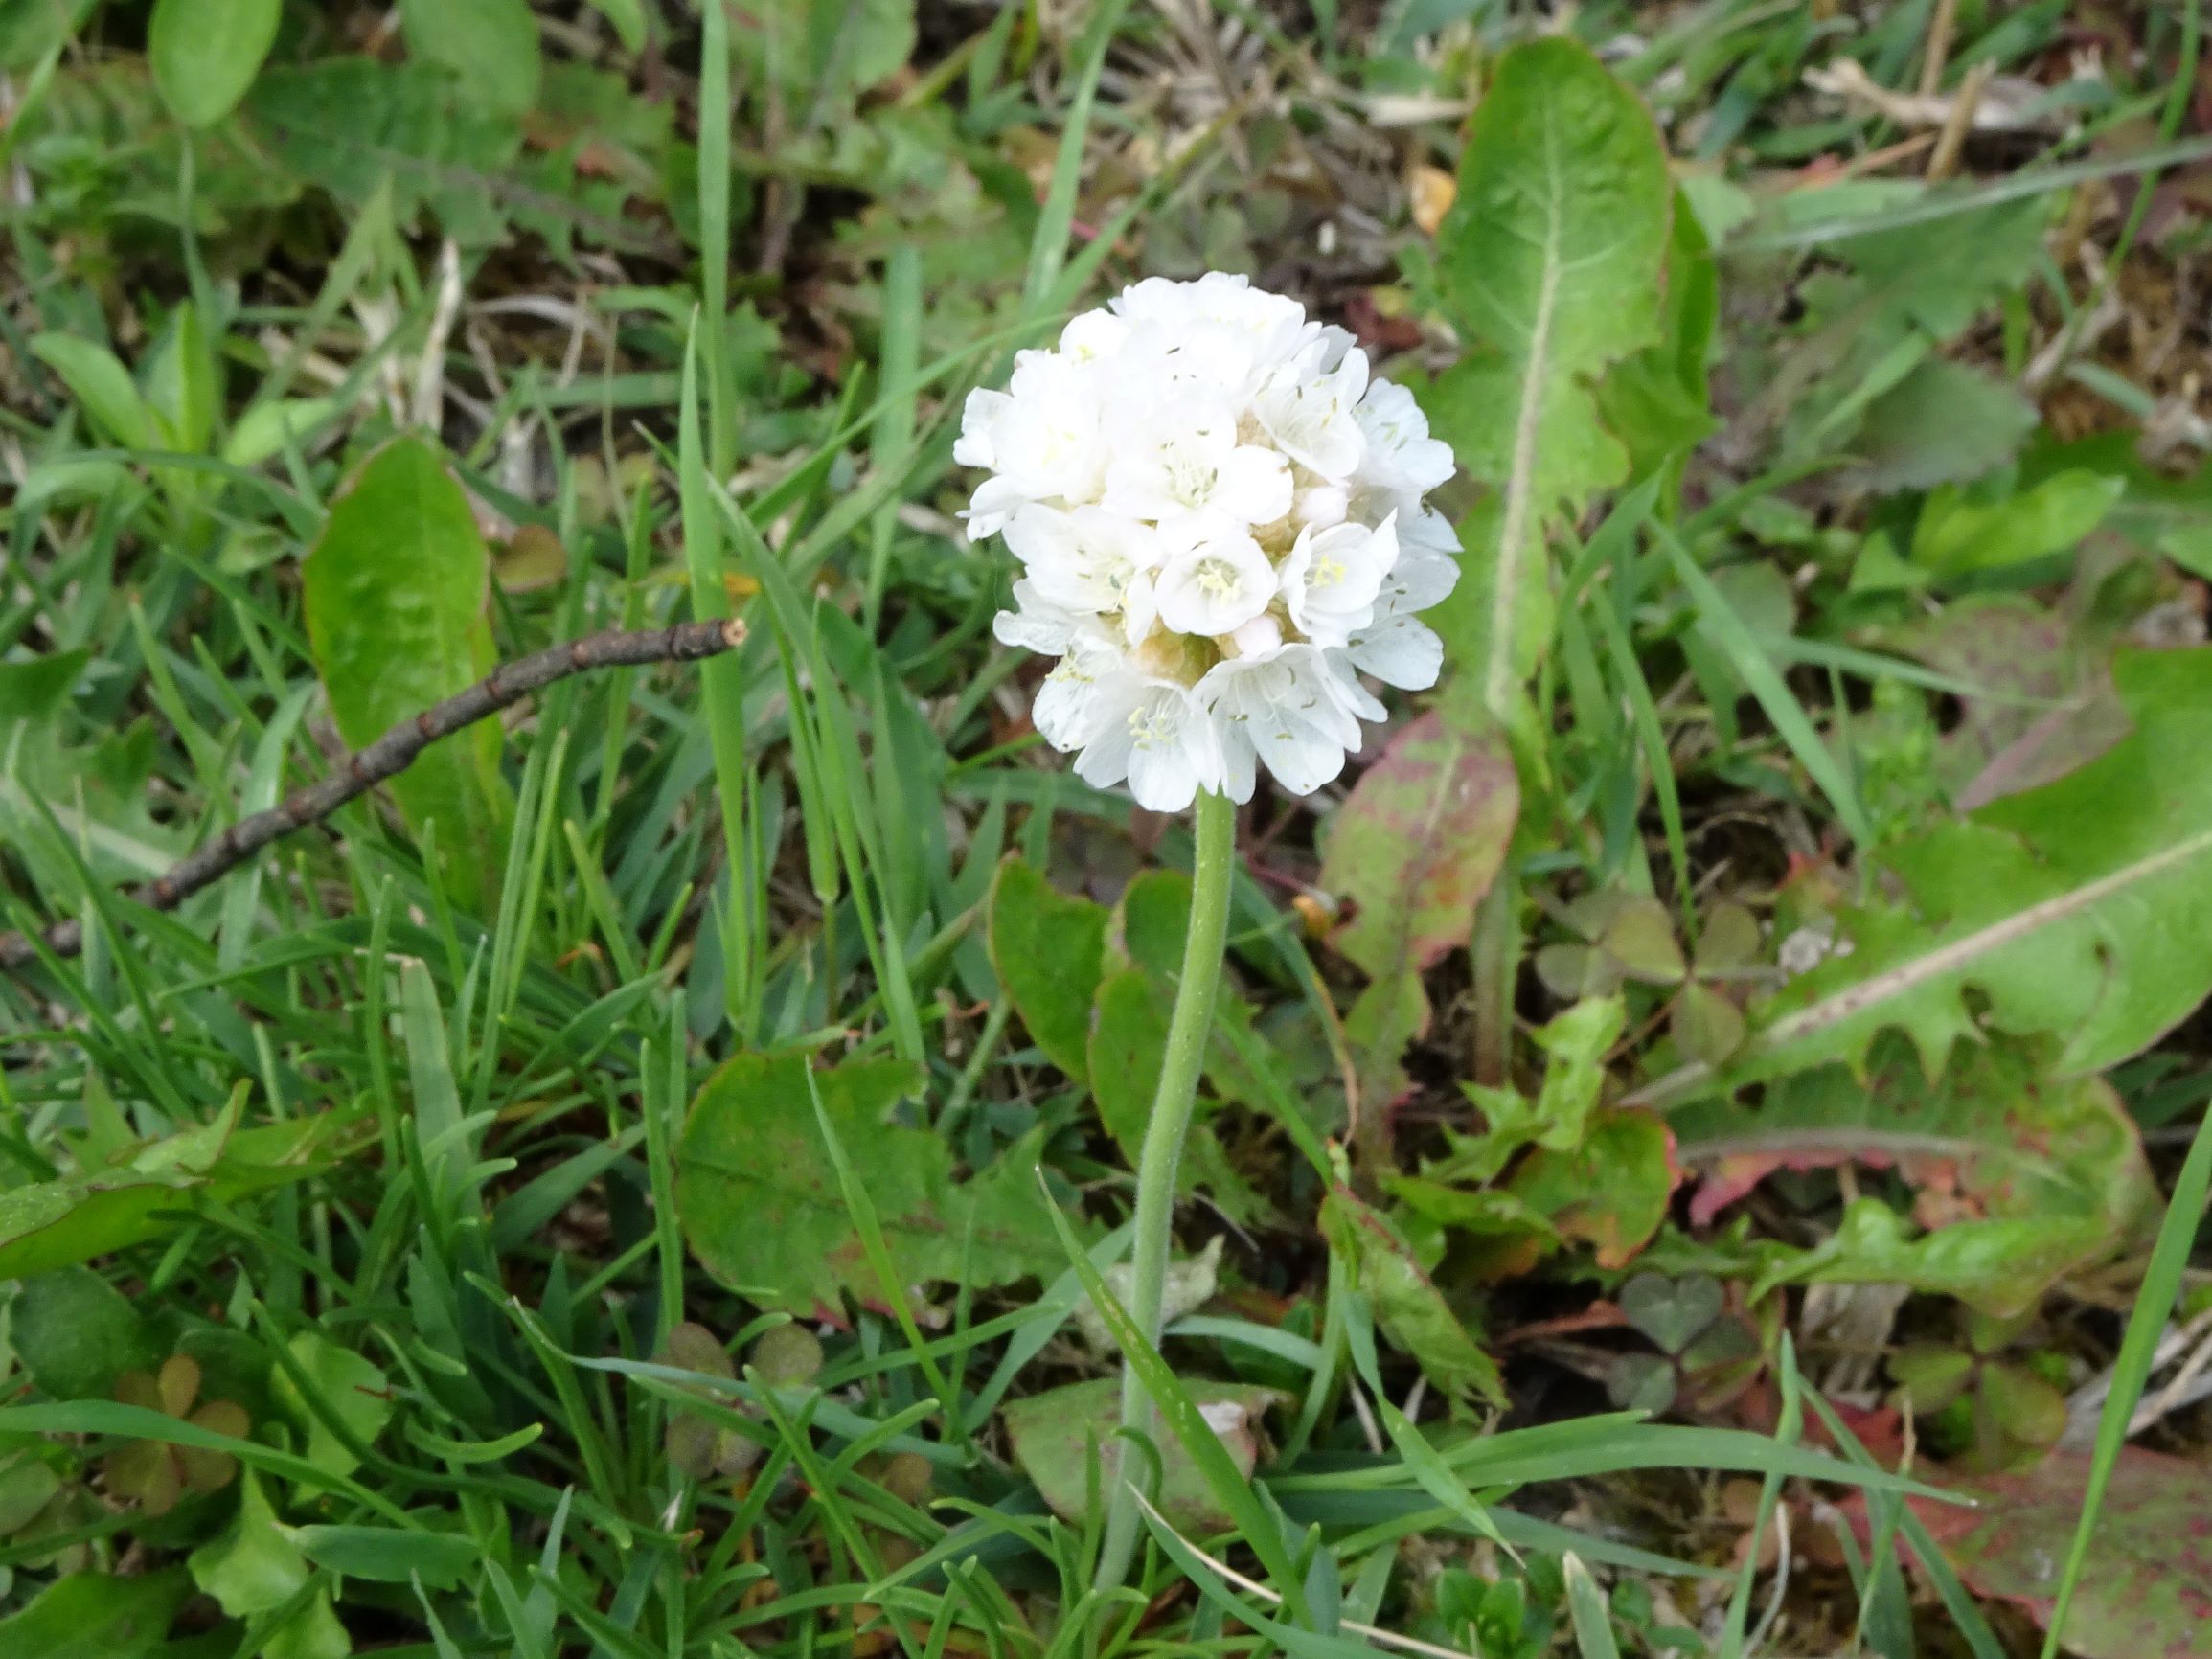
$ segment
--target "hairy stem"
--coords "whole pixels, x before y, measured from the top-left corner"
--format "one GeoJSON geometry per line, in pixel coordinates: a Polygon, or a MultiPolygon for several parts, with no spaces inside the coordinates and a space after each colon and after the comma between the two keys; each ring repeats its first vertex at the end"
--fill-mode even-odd
{"type": "MultiPolygon", "coordinates": [[[[486,679],[398,724],[366,747],[349,756],[331,775],[288,796],[276,807],[239,820],[154,879],[131,890],[136,903],[166,912],[243,863],[268,843],[327,817],[372,787],[400,773],[431,744],[573,673],[599,669],[699,660],[718,655],[743,641],[743,624],[735,620],[711,620],[649,630],[610,630],[575,640],[502,665],[486,679]]],[[[57,956],[72,956],[82,948],[82,923],[69,919],[43,929],[38,941],[57,956]]],[[[19,969],[36,963],[40,953],[31,938],[13,933],[0,936],[0,968],[19,969]]]]}
{"type": "MultiPolygon", "coordinates": [[[[1156,1348],[1161,1336],[1163,1299],[1172,1243],[1172,1223],[1179,1165],[1211,1030],[1224,950],[1231,881],[1235,861],[1235,807],[1224,795],[1203,793],[1197,802],[1193,897],[1182,966],[1155,1097],[1140,1153],[1129,1310],[1143,1340],[1156,1348]]],[[[1114,1482],[1097,1582],[1103,1592],[1122,1583],[1133,1556],[1139,1522],[1135,1487],[1128,1481],[1114,1482]]],[[[1156,1438],[1159,1425],[1154,1404],[1133,1368],[1125,1365],[1122,1421],[1125,1432],[1156,1438]]],[[[1118,1455],[1130,1467],[1127,1446],[1118,1455]]]]}

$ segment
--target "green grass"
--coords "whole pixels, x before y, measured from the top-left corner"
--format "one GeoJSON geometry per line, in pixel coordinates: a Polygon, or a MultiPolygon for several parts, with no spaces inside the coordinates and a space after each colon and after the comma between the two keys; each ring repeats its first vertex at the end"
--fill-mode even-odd
{"type": "MultiPolygon", "coordinates": [[[[1011,857],[1051,888],[1043,938],[1092,938],[1149,985],[1163,1034],[1179,943],[1145,871],[1188,871],[1192,828],[1079,782],[1027,726],[1029,662],[991,632],[1011,562],[954,529],[961,398],[1125,281],[1250,266],[1331,321],[1353,321],[1458,443],[1467,476],[1442,493],[1473,562],[1503,463],[1448,388],[1471,338],[1450,249],[1415,224],[1402,178],[1458,165],[1464,107],[1530,31],[1514,8],[1207,8],[1220,34],[1190,36],[1168,10],[789,2],[534,14],[546,73],[529,120],[431,66],[416,7],[362,59],[351,13],[283,8],[284,28],[234,113],[188,129],[148,77],[143,18],[0,22],[13,110],[0,310],[0,911],[85,937],[0,977],[0,1655],[52,1656],[105,1607],[145,1606],[116,1653],[1099,1659],[1387,1649],[1534,1656],[2062,1650],[2015,1618],[1943,1523],[1959,1488],[2029,1468],[2080,1468],[2047,1591],[2097,1621],[2106,1540],[2185,1582],[2190,1563],[2099,1507],[2145,1445],[2201,1455],[2201,1407],[2130,1441],[2167,1322],[2201,1300],[2202,1014],[2157,1036],[2076,1120],[2058,1062],[2077,978],[2032,1008],[1971,988],[1973,1033],[2025,1094],[1969,1103],[1948,1187],[1860,1117],[1809,1130],[1813,1164],[1695,1219],[1687,1196],[1719,1158],[1687,1101],[1659,1131],[1626,1102],[1697,1054],[1679,1011],[1700,990],[1756,1025],[1805,993],[1785,984],[1790,941],[1863,939],[1861,966],[1978,880],[1939,870],[1910,903],[1891,868],[2000,760],[2037,785],[2087,761],[2119,717],[2101,691],[2114,654],[2191,608],[2212,490],[2196,460],[2134,449],[2139,414],[2182,395],[2160,364],[2104,338],[2031,397],[2020,373],[2109,290],[2137,308],[2201,274],[2201,227],[2149,212],[2155,177],[2203,158],[2184,97],[2199,52],[2198,9],[2133,17],[2082,124],[2018,144],[1976,139],[1969,179],[1820,182],[1910,133],[1813,96],[1802,72],[1844,52],[1909,90],[1926,48],[1924,5],[1845,9],[1863,28],[1816,27],[1808,8],[1587,6],[1574,29],[1665,120],[1684,238],[1657,338],[1587,375],[1594,464],[1532,498],[1531,580],[1557,598],[1525,689],[1469,645],[1482,620],[1442,612],[1452,666],[1358,760],[1431,709],[1518,780],[1518,830],[1480,895],[1450,889],[1443,944],[1396,981],[1340,950],[1345,891],[1331,891],[1330,836],[1379,807],[1362,779],[1305,802],[1264,786],[1238,825],[1228,947],[1175,1236],[1186,1258],[1225,1236],[1221,1280],[1153,1344],[1124,1308],[1132,1148],[1101,1107],[1099,963],[1009,957],[994,874],[1011,857]],[[380,790],[305,829],[167,913],[125,891],[329,770],[349,689],[309,632],[302,569],[365,466],[405,425],[427,352],[448,391],[429,438],[467,512],[397,502],[393,545],[490,576],[374,645],[457,692],[495,663],[601,629],[741,617],[746,639],[707,663],[580,674],[507,721],[460,800],[498,827],[475,841],[380,790]],[[2073,1381],[2110,1372],[2094,1447],[2003,1471],[1955,1413],[1921,1412],[1903,1460],[1883,1372],[1825,1392],[1839,1355],[1806,1316],[1809,1282],[1897,1284],[1911,1298],[1866,1343],[1938,1339],[2026,1271],[2039,1319],[2013,1357],[2073,1381]],[[1914,525],[1960,498],[1994,516],[2059,472],[2120,480],[2087,545],[1964,575],[1913,565],[1914,525]],[[1919,1239],[1944,1193],[1954,1242],[2050,1201],[2118,1218],[2088,1248],[1940,1278],[1846,1213],[1867,1201],[1919,1239]],[[1072,1417],[1050,1463],[1015,1454],[1001,1407],[1117,1371],[1121,1351],[1179,1446],[1072,1417]],[[734,1058],[797,1051],[805,1100],[746,1099],[742,1206],[699,1195],[699,1146],[734,1058]],[[1920,365],[1944,360],[2026,422],[1983,457],[1904,397],[1920,365]],[[1979,272],[1973,252],[2072,212],[2108,274],[2045,260],[1979,272]],[[1582,996],[1620,998],[1623,1035],[1585,1057],[1532,1034],[1582,996]],[[1204,1389],[1276,1391],[1248,1449],[1201,1430],[1204,1389]],[[1113,1559],[1107,1449],[1175,1495],[1126,1511],[1134,1558],[1113,1559]],[[1747,966],[1693,960],[1722,905],[1765,928],[1747,966]],[[1676,1383],[1651,1411],[1613,1408],[1636,1357],[1676,1383]],[[446,237],[469,302],[435,339],[446,237]],[[1866,1524],[1817,1565],[1805,1550],[1826,1514],[1866,1524]],[[1471,688],[1528,693],[1501,738],[1471,688]],[[785,1370],[786,1327],[820,1335],[819,1364],[785,1370]]],[[[1961,6],[1946,91],[1980,57],[2019,75],[2058,62],[2052,8],[1961,6]]],[[[2067,798],[2015,789],[1976,820],[2033,845],[2067,798]]],[[[2056,976],[2151,945],[2047,936],[2056,976]]],[[[2191,712],[2150,708],[2143,753],[2178,752],[2191,712]]]]}

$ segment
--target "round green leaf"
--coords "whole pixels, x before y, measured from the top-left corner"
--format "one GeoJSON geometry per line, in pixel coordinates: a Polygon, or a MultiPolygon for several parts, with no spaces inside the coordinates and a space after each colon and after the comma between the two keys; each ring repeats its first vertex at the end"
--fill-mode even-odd
{"type": "Polygon", "coordinates": [[[272,47],[280,19],[281,0],[156,0],[148,26],[148,59],[158,91],[171,111],[188,126],[208,127],[229,114],[242,99],[272,47]]]}
{"type": "Polygon", "coordinates": [[[152,1354],[143,1319],[125,1299],[93,1270],[78,1266],[36,1275],[24,1283],[11,1307],[11,1337],[16,1352],[40,1390],[57,1400],[107,1399],[123,1373],[151,1364],[152,1354]]]}
{"type": "Polygon", "coordinates": [[[1628,1321],[1667,1354],[1678,1355],[1721,1315],[1724,1296],[1720,1283],[1707,1274],[1689,1274],[1676,1281],[1658,1273],[1645,1272],[1633,1276],[1622,1287],[1618,1302],[1628,1321]]]}
{"type": "Polygon", "coordinates": [[[1909,1394],[1912,1410],[1923,1415],[1939,1412],[1957,1398],[1975,1367],[1973,1356],[1962,1350],[1936,1343],[1909,1343],[1889,1357],[1888,1370],[1893,1379],[1909,1394]]]}

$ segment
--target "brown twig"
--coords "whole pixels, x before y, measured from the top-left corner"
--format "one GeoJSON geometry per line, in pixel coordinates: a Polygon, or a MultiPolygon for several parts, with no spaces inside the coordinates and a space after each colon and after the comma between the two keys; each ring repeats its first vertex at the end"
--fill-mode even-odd
{"type": "MultiPolygon", "coordinates": [[[[661,629],[599,632],[502,665],[486,679],[395,726],[344,761],[331,776],[292,793],[274,807],[241,819],[154,878],[130,892],[136,903],[166,912],[240,865],[267,844],[331,814],[374,786],[402,772],[430,745],[574,673],[601,669],[696,661],[715,656],[743,642],[744,625],[734,619],[695,622],[661,629]]],[[[56,956],[74,956],[82,946],[82,923],[71,919],[46,927],[38,937],[56,956]]],[[[40,960],[37,945],[22,933],[0,934],[0,967],[18,970],[40,960]]]]}

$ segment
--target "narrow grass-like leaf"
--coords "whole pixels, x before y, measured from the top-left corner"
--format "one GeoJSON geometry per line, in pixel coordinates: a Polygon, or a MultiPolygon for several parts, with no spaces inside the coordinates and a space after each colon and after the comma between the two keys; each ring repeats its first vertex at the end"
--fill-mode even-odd
{"type": "Polygon", "coordinates": [[[1073,1269],[1123,1353],[1125,1362],[1133,1370],[1224,1512],[1235,1519],[1240,1534],[1258,1556],[1300,1623],[1311,1623],[1301,1579],[1285,1545],[1280,1528],[1243,1475],[1184,1385],[1143,1333],[1088,1258],[1068,1221],[1047,1198],[1048,1209],[1073,1269]]]}
{"type": "MultiPolygon", "coordinates": [[[[2006,1659],[2005,1648],[1989,1625],[1973,1595],[1966,1589],[1910,1505],[1900,1505],[1899,1527],[1958,1631],[1977,1659],[2006,1659]]],[[[1819,1418],[1832,1438],[1853,1463],[1864,1468],[1880,1467],[1871,1454],[1817,1389],[1804,1390],[1802,1398],[1819,1418]]]]}
{"type": "Polygon", "coordinates": [[[1796,759],[1825,794],[1853,841],[1864,849],[1873,843],[1871,824],[1854,784],[1744,620],[1670,530],[1654,522],[1653,533],[1663,543],[1677,577],[1694,601],[1700,625],[1728,659],[1796,759]]]}
{"type": "Polygon", "coordinates": [[[2156,1350],[2178,1296],[2212,1186],[2212,1111],[2201,1120],[2172,1194],[2126,1329],[2100,1420],[2088,1479],[2082,1499],[2081,1517],[2070,1545],[2047,1625],[2041,1659],[2055,1659],[2072,1602],[2095,1536],[2099,1513],[2115,1467],[2128,1440],[2134,1412],[2153,1367],[2156,1350]]]}
{"type": "Polygon", "coordinates": [[[1617,1644],[1612,1633],[1608,1600],[1579,1556],[1571,1552],[1564,1557],[1562,1564],[1572,1624],[1581,1659],[1619,1659],[1617,1644]]]}
{"type": "MultiPolygon", "coordinates": [[[[699,328],[696,319],[685,354],[678,423],[679,503],[694,617],[704,620],[731,614],[719,520],[714,503],[698,404],[699,328]]],[[[746,870],[746,834],[741,813],[747,795],[746,736],[744,727],[742,653],[727,653],[701,664],[698,670],[714,756],[727,869],[746,870]]],[[[754,935],[749,914],[753,897],[742,882],[731,881],[729,908],[722,921],[725,1002],[731,1019],[741,1035],[749,1039],[757,1026],[758,975],[744,946],[754,935]]],[[[713,61],[717,24],[708,24],[709,58],[713,61]]],[[[721,330],[718,312],[711,330],[718,338],[721,330]]]]}

